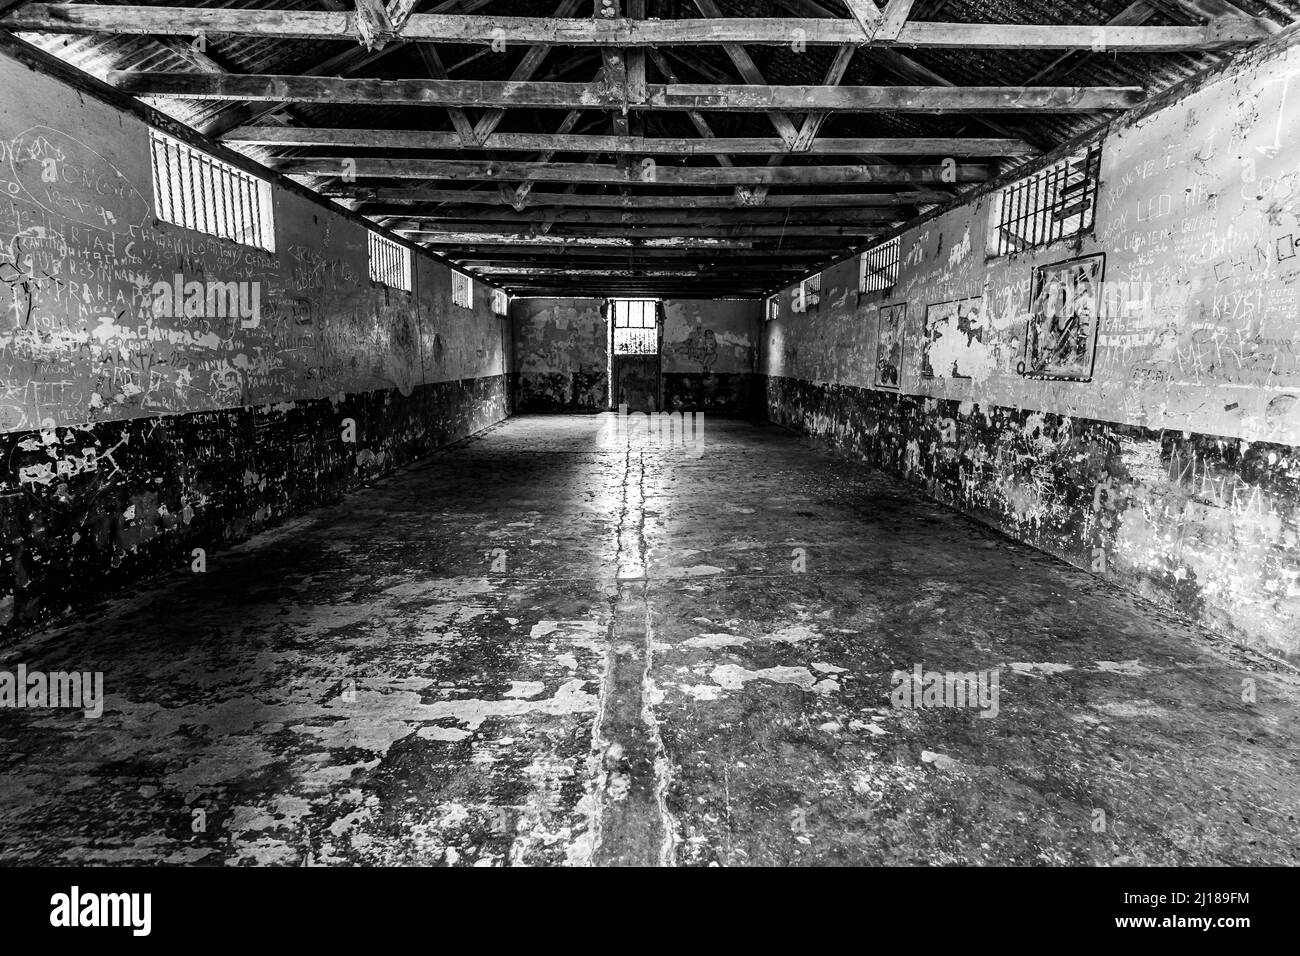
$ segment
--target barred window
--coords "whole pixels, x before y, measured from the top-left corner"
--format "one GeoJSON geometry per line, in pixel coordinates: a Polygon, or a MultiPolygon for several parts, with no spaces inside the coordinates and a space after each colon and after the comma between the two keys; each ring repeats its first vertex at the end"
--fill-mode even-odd
{"type": "Polygon", "coordinates": [[[495,315],[499,317],[507,317],[509,310],[509,295],[501,289],[492,289],[492,310],[495,315]]]}
{"type": "Polygon", "coordinates": [[[658,326],[658,301],[620,299],[612,301],[614,340],[614,353],[620,355],[657,355],[659,351],[658,326]]]}
{"type": "Polygon", "coordinates": [[[896,237],[865,251],[860,257],[860,293],[865,293],[891,290],[897,282],[899,273],[901,245],[901,237],[896,237]]]}
{"type": "Polygon", "coordinates": [[[270,183],[155,130],[151,130],[154,205],[158,218],[182,227],[269,251],[275,251],[270,183]]]}
{"type": "Polygon", "coordinates": [[[470,276],[457,272],[452,273],[452,299],[453,305],[468,309],[473,309],[473,281],[470,276]]]}
{"type": "Polygon", "coordinates": [[[778,295],[772,295],[766,301],[766,315],[767,321],[774,321],[779,317],[780,311],[780,300],[778,295]]]}
{"type": "Polygon", "coordinates": [[[995,256],[1011,254],[1081,234],[1093,227],[1102,145],[1097,141],[1081,151],[1006,187],[996,194],[992,212],[988,251],[995,256]]]}
{"type": "Polygon", "coordinates": [[[820,295],[822,283],[822,274],[818,273],[801,281],[793,292],[793,308],[796,313],[804,313],[817,307],[820,301],[820,295]]]}
{"type": "Polygon", "coordinates": [[[410,249],[372,231],[369,234],[369,275],[372,280],[383,284],[391,288],[408,292],[412,291],[412,262],[410,249]]]}

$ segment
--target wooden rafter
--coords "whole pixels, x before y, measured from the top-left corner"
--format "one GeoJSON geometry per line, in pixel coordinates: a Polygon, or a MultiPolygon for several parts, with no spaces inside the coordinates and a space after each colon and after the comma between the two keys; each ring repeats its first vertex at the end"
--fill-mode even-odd
{"type": "MultiPolygon", "coordinates": [[[[633,229],[622,226],[582,226],[570,228],[561,224],[554,226],[554,236],[570,240],[575,238],[641,239],[683,240],[689,238],[741,239],[745,238],[820,237],[867,237],[888,231],[888,224],[862,224],[856,225],[816,224],[806,225],[792,224],[745,226],[698,226],[688,222],[679,225],[666,227],[650,226],[633,229]]],[[[483,241],[485,236],[506,236],[508,241],[517,242],[543,238],[528,229],[509,230],[501,224],[456,224],[440,230],[393,228],[395,232],[420,237],[445,234],[481,237],[476,241],[483,241]]]]}
{"type": "MultiPolygon", "coordinates": [[[[529,195],[533,189],[536,181],[528,180],[513,187],[511,205],[518,209],[522,210],[528,202],[529,195]]],[[[578,122],[582,114],[580,110],[570,110],[560,125],[554,138],[563,142],[578,122]]],[[[553,160],[556,152],[560,151],[560,146],[556,145],[542,146],[542,152],[536,158],[536,162],[549,163],[553,160]]]]}
{"type": "MultiPolygon", "coordinates": [[[[672,210],[649,210],[575,209],[564,207],[530,207],[523,214],[507,210],[486,210],[473,206],[453,206],[413,209],[394,205],[365,209],[367,215],[412,217],[424,222],[443,222],[456,221],[486,223],[505,223],[524,228],[544,222],[573,225],[673,226],[681,223],[680,213],[672,210]]],[[[799,226],[825,224],[841,225],[892,222],[898,215],[896,209],[867,207],[838,210],[817,210],[795,213],[790,210],[753,209],[700,211],[691,216],[691,224],[702,226],[780,224],[799,226]]]]}
{"type": "MultiPolygon", "coordinates": [[[[707,195],[682,195],[678,194],[625,196],[620,194],[597,195],[535,192],[531,198],[539,205],[579,208],[666,209],[733,209],[750,207],[731,194],[707,195]]],[[[490,191],[431,189],[407,187],[379,187],[351,184],[323,187],[322,195],[360,201],[390,203],[462,203],[492,206],[510,203],[490,191]]],[[[947,194],[929,191],[900,191],[892,192],[772,195],[766,204],[766,208],[879,207],[904,206],[941,202],[948,198],[947,194]]]]}
{"type": "Polygon", "coordinates": [[[844,0],[852,17],[858,24],[867,40],[897,40],[902,33],[914,0],[890,0],[883,10],[871,0],[844,0]]]}
{"type": "MultiPolygon", "coordinates": [[[[515,43],[623,48],[675,45],[788,45],[794,30],[810,45],[840,46],[846,43],[919,48],[1058,49],[1104,48],[1113,51],[1142,52],[1205,50],[1263,39],[1276,31],[1276,24],[1259,17],[1221,17],[1201,26],[1123,26],[1052,24],[906,22],[896,38],[864,37],[860,24],[851,19],[729,18],[717,17],[693,20],[574,19],[414,14],[400,32],[406,41],[492,44],[503,32],[515,43]]],[[[357,35],[356,14],[348,12],[144,6],[108,7],[92,4],[31,4],[9,13],[0,24],[9,29],[45,32],[162,35],[215,34],[309,40],[349,39],[357,35]]]]}
{"type": "MultiPolygon", "coordinates": [[[[398,39],[377,50],[369,51],[359,45],[299,70],[300,75],[330,75],[345,76],[373,65],[383,58],[409,46],[407,41],[398,39]]],[[[230,102],[224,106],[220,115],[206,124],[203,132],[215,136],[240,123],[248,123],[279,111],[283,105],[275,102],[247,103],[230,102]]],[[[492,0],[445,0],[432,8],[432,13],[437,14],[456,12],[466,14],[472,13],[486,6],[492,0]]],[[[342,9],[342,0],[326,0],[323,5],[342,9]]]]}
{"type": "MultiPolygon", "coordinates": [[[[829,114],[818,112],[807,113],[791,147],[791,152],[806,152],[812,148],[829,114]]],[[[847,44],[838,48],[827,71],[822,84],[829,87],[838,85],[844,77],[856,51],[856,46],[847,44]]],[[[769,193],[769,185],[765,183],[757,186],[751,194],[751,200],[757,204],[765,202],[769,193]]],[[[785,160],[785,156],[775,155],[769,161],[769,166],[774,167],[781,166],[785,160]]]]}
{"type": "MultiPolygon", "coordinates": [[[[446,245],[448,255],[456,261],[498,258],[505,262],[538,258],[546,261],[567,260],[596,261],[615,258],[718,260],[789,256],[795,259],[821,261],[836,250],[835,242],[812,239],[798,245],[766,243],[762,240],[736,240],[721,246],[687,240],[677,245],[649,245],[642,243],[615,245],[588,243],[580,245],[571,242],[479,243],[471,236],[465,241],[452,243],[428,242],[430,246],[446,245]]],[[[840,248],[848,248],[844,241],[839,241],[840,248]]]]}
{"type": "MultiPolygon", "coordinates": [[[[874,47],[871,54],[874,62],[890,74],[910,84],[945,86],[956,86],[954,82],[934,70],[922,65],[896,48],[886,47],[874,47]]],[[[815,0],[778,0],[781,7],[789,12],[825,19],[834,19],[834,14],[815,0]]],[[[992,132],[1007,136],[1013,135],[1010,130],[986,116],[980,116],[973,121],[992,132]]]]}
{"type": "MultiPolygon", "coordinates": [[[[484,248],[501,245],[519,248],[526,244],[540,250],[545,248],[578,250],[601,247],[628,250],[651,249],[693,249],[702,251],[721,250],[748,250],[773,237],[755,236],[742,237],[696,236],[690,235],[665,237],[645,236],[630,236],[625,233],[616,234],[572,236],[558,235],[540,236],[529,233],[508,233],[481,228],[477,230],[452,230],[424,231],[426,237],[421,241],[429,247],[484,248]]],[[[835,243],[832,239],[817,240],[824,243],[829,253],[836,247],[848,247],[854,240],[850,238],[835,243]]],[[[798,241],[800,246],[811,244],[813,240],[805,238],[798,241]]]]}
{"type": "MultiPolygon", "coordinates": [[[[513,82],[526,82],[533,79],[552,49],[548,44],[536,44],[529,48],[520,62],[508,78],[513,82]]],[[[477,143],[483,143],[497,128],[506,115],[506,111],[497,109],[489,111],[481,117],[474,130],[474,138],[477,143]]],[[[568,17],[577,9],[583,0],[563,0],[556,11],[555,17],[568,17]]]]}
{"type": "Polygon", "coordinates": [[[521,246],[496,245],[480,250],[472,246],[456,250],[451,257],[459,263],[475,266],[488,266],[494,263],[528,263],[534,261],[558,264],[602,265],[611,261],[664,262],[703,262],[724,263],[765,268],[773,262],[795,262],[813,264],[823,261],[829,250],[825,247],[800,248],[796,247],[697,250],[686,248],[643,248],[593,247],[574,249],[564,246],[542,248],[530,244],[521,246]]]}
{"type": "MultiPolygon", "coordinates": [[[[483,149],[507,152],[587,152],[650,155],[709,156],[719,153],[749,155],[785,154],[788,150],[783,141],[773,138],[662,138],[568,133],[575,123],[567,120],[558,133],[494,133],[478,145],[483,149]]],[[[464,148],[457,134],[445,131],[266,126],[238,126],[219,137],[227,143],[302,147],[322,146],[358,149],[460,150],[464,148]]],[[[972,157],[1017,157],[1033,155],[1036,151],[1021,140],[1012,138],[946,137],[867,137],[863,138],[818,138],[802,151],[806,155],[856,155],[865,154],[972,157]]]]}
{"type": "MultiPolygon", "coordinates": [[[[702,139],[718,140],[710,122],[701,111],[688,111],[687,115],[702,139]]],[[[671,85],[680,82],[671,65],[661,51],[652,48],[650,55],[659,70],[671,85]]],[[[711,151],[719,165],[726,167],[735,164],[730,154],[736,151],[719,148],[711,151]]],[[[781,149],[789,149],[789,143],[784,139],[777,140],[781,149]]]]}
{"type": "Polygon", "coordinates": [[[889,0],[884,11],[881,24],[875,36],[881,40],[896,40],[902,35],[915,0],[889,0]]]}
{"type": "MultiPolygon", "coordinates": [[[[939,166],[854,165],[700,167],[659,167],[652,183],[645,183],[638,170],[594,163],[554,163],[496,162],[481,160],[365,159],[351,159],[358,178],[409,178],[435,180],[506,181],[521,180],[574,183],[635,184],[661,186],[806,185],[848,185],[931,184],[945,182],[944,175],[954,175],[957,182],[983,182],[991,178],[987,167],[975,165],[939,166]]],[[[275,167],[288,175],[338,176],[341,162],[335,158],[299,157],[275,162],[275,167]]]]}
{"type": "Polygon", "coordinates": [[[520,107],[606,109],[641,109],[752,112],[797,109],[862,112],[1077,112],[1124,111],[1137,105],[1144,96],[1139,87],[1055,87],[995,86],[959,87],[893,86],[820,87],[816,86],[717,86],[705,84],[649,85],[645,101],[625,104],[599,85],[552,82],[517,84],[502,81],[424,80],[385,80],[285,75],[203,75],[183,73],[114,70],[109,72],[108,81],[123,91],[139,95],[201,99],[274,100],[288,102],[464,107],[520,107]]]}
{"type": "Polygon", "coordinates": [[[355,17],[358,41],[368,50],[381,49],[397,36],[397,29],[382,0],[354,0],[355,8],[355,17]]]}
{"type": "Polygon", "coordinates": [[[850,14],[868,40],[875,38],[883,22],[883,13],[873,0],[844,0],[850,14]]]}
{"type": "MultiPolygon", "coordinates": [[[[723,48],[745,81],[752,86],[761,87],[767,85],[761,71],[748,52],[739,42],[725,43],[723,48]]],[[[798,135],[798,130],[794,123],[781,109],[770,109],[766,112],[778,135],[793,147],[798,135]]],[[[706,17],[719,18],[721,13],[714,0],[694,0],[695,4],[706,17]]]]}
{"type": "MultiPolygon", "coordinates": [[[[1279,28],[1225,0],[1136,0],[1105,24],[954,23],[911,19],[915,0],[776,0],[776,16],[728,17],[716,0],[549,0],[550,17],[489,17],[490,0],[317,0],[312,10],[214,6],[171,7],[131,4],[22,4],[0,0],[0,30],[138,36],[183,55],[194,35],[337,42],[340,51],[285,74],[239,74],[200,53],[186,57],[189,72],[113,71],[109,82],[126,94],[214,101],[206,129],[229,144],[273,148],[272,168],[307,179],[317,192],[490,280],[527,294],[588,294],[596,283],[607,294],[758,295],[860,249],[970,184],[989,181],[1001,160],[1020,160],[1056,145],[1052,124],[1025,122],[1024,113],[1098,114],[1132,108],[1147,98],[1139,86],[1090,86],[1073,78],[1096,54],[1178,53],[1187,61],[1266,38],[1279,28]],[[1037,73],[987,71],[994,86],[963,86],[910,56],[910,50],[1059,51],[1037,73]],[[908,116],[879,130],[940,131],[944,136],[820,135],[834,113],[908,116]],[[795,42],[831,50],[807,85],[781,85],[790,57],[764,58],[761,51],[795,42]],[[296,104],[343,104],[361,108],[329,111],[331,127],[313,127],[296,104]],[[390,123],[367,122],[368,107],[409,107],[390,123]],[[872,75],[901,85],[856,85],[868,60],[872,75]],[[921,114],[964,114],[964,123],[933,123],[921,114]],[[341,156],[360,179],[341,180],[341,156]],[[1157,10],[1170,26],[1152,26],[1157,10]]],[[[944,17],[944,4],[931,4],[919,16],[944,17]]]]}

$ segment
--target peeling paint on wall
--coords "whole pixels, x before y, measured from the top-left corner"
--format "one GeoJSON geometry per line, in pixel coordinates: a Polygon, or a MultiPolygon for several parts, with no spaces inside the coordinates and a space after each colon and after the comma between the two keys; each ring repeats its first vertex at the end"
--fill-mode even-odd
{"type": "Polygon", "coordinates": [[[753,414],[755,406],[754,372],[757,360],[757,344],[762,318],[762,303],[756,300],[670,300],[664,300],[663,373],[664,406],[668,411],[700,412],[718,414],[753,414]]]}
{"type": "MultiPolygon", "coordinates": [[[[755,300],[667,300],[662,303],[663,318],[661,388],[665,410],[712,412],[716,414],[752,414],[758,393],[753,384],[762,304],[755,300]]],[[[608,408],[608,328],[602,313],[603,299],[538,299],[516,299],[512,311],[518,379],[516,404],[521,411],[599,411],[608,408]]]]}
{"type": "Polygon", "coordinates": [[[518,298],[511,303],[511,318],[514,329],[515,367],[517,372],[516,405],[520,411],[603,411],[609,407],[608,356],[609,347],[607,323],[602,313],[603,299],[560,299],[518,298]]]}
{"type": "Polygon", "coordinates": [[[838,264],[824,273],[822,307],[805,315],[794,315],[784,294],[779,317],[766,326],[762,363],[771,418],[825,438],[928,488],[932,494],[1024,540],[1114,579],[1257,647],[1292,657],[1300,653],[1300,550],[1295,547],[1300,520],[1300,322],[1300,97],[1284,95],[1300,72],[1300,46],[1248,55],[1171,106],[1114,124],[1104,141],[1096,219],[1092,233],[1007,257],[988,256],[991,197],[980,198],[902,235],[900,277],[892,291],[844,297],[858,282],[856,261],[838,264]],[[1092,381],[1043,380],[1024,352],[1034,323],[1034,273],[1066,260],[1102,255],[1105,259],[1092,381]],[[900,394],[890,395],[875,380],[881,306],[907,303],[900,394]],[[960,302],[979,312],[979,320],[962,320],[960,302]]]}
{"type": "Polygon", "coordinates": [[[505,324],[493,315],[485,295],[473,311],[450,307],[450,269],[424,256],[415,256],[414,294],[390,289],[368,280],[367,229],[329,208],[273,185],[274,252],[197,233],[154,219],[149,130],[141,121],[0,56],[0,86],[29,93],[0,103],[0,468],[0,528],[8,545],[0,578],[0,625],[29,625],[152,570],[188,565],[190,551],[234,541],[285,517],[318,506],[433,449],[497,422],[508,414],[505,324]]]}
{"type": "Polygon", "coordinates": [[[1044,413],[903,395],[846,385],[823,385],[776,377],[768,380],[768,406],[774,422],[805,431],[923,488],[935,497],[1025,542],[1123,584],[1260,650],[1300,660],[1300,455],[1295,448],[1127,426],[1044,413]]]}

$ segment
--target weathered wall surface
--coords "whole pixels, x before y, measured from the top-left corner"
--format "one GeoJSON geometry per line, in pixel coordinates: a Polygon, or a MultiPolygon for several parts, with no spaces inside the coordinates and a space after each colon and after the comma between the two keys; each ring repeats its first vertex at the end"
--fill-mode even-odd
{"type": "Polygon", "coordinates": [[[746,414],[755,411],[757,347],[762,315],[762,303],[756,300],[669,300],[663,302],[662,390],[665,410],[711,413],[746,414]]]}
{"type": "Polygon", "coordinates": [[[991,198],[983,197],[903,234],[901,277],[892,292],[858,296],[856,262],[828,270],[818,311],[795,316],[785,293],[779,318],[765,327],[763,362],[771,418],[822,436],[926,486],[932,493],[1016,536],[1170,604],[1241,640],[1294,659],[1300,654],[1300,314],[1300,50],[1291,46],[1258,51],[1173,104],[1113,127],[1104,140],[1096,228],[1080,239],[996,259],[986,254],[991,198]],[[1070,381],[1035,377],[1030,344],[1033,270],[1084,256],[1098,279],[1098,331],[1091,368],[1070,381]],[[890,350],[883,306],[905,307],[898,382],[878,370],[890,350]]]}
{"type": "Polygon", "coordinates": [[[178,228],[155,218],[148,127],[139,119],[0,55],[0,88],[24,92],[0,101],[0,491],[0,519],[8,548],[0,580],[0,625],[18,626],[57,613],[75,600],[152,569],[188,563],[190,550],[237,539],[276,520],[329,500],[402,462],[498,421],[509,412],[505,375],[508,324],[494,317],[482,285],[473,311],[450,306],[450,269],[428,257],[416,256],[415,295],[387,289],[369,281],[366,228],[299,193],[273,185],[274,253],[178,228]],[[210,309],[177,315],[155,284],[178,276],[186,283],[240,283],[249,309],[232,317],[210,309]],[[344,441],[344,419],[356,422],[356,443],[344,441]]]}
{"type": "Polygon", "coordinates": [[[573,412],[596,412],[608,409],[608,326],[602,311],[603,300],[598,298],[566,299],[523,298],[512,301],[511,318],[514,329],[514,368],[516,376],[516,404],[520,412],[568,411],[573,412]]]}
{"type": "MultiPolygon", "coordinates": [[[[669,300],[662,302],[662,392],[665,410],[747,414],[756,410],[755,370],[762,303],[744,300],[669,300]]],[[[512,303],[518,407],[520,411],[602,411],[608,407],[609,333],[601,298],[565,299],[525,298],[512,303]]]]}

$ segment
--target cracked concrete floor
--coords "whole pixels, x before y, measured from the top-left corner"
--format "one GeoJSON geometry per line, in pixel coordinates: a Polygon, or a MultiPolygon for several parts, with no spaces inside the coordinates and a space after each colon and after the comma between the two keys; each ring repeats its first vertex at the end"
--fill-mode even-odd
{"type": "Polygon", "coordinates": [[[209,555],[207,574],[178,574],[0,651],[0,668],[104,671],[106,706],[99,720],[64,711],[0,710],[0,863],[351,865],[355,864],[1227,864],[1300,862],[1300,684],[1294,672],[1229,646],[1086,574],[998,536],[872,472],[774,428],[709,420],[701,458],[642,439],[620,440],[609,417],[521,417],[240,547],[209,555]],[[928,671],[999,673],[999,713],[987,719],[974,708],[893,708],[891,673],[919,665],[928,671]],[[1256,702],[1242,703],[1245,679],[1255,681],[1256,702]]]}

